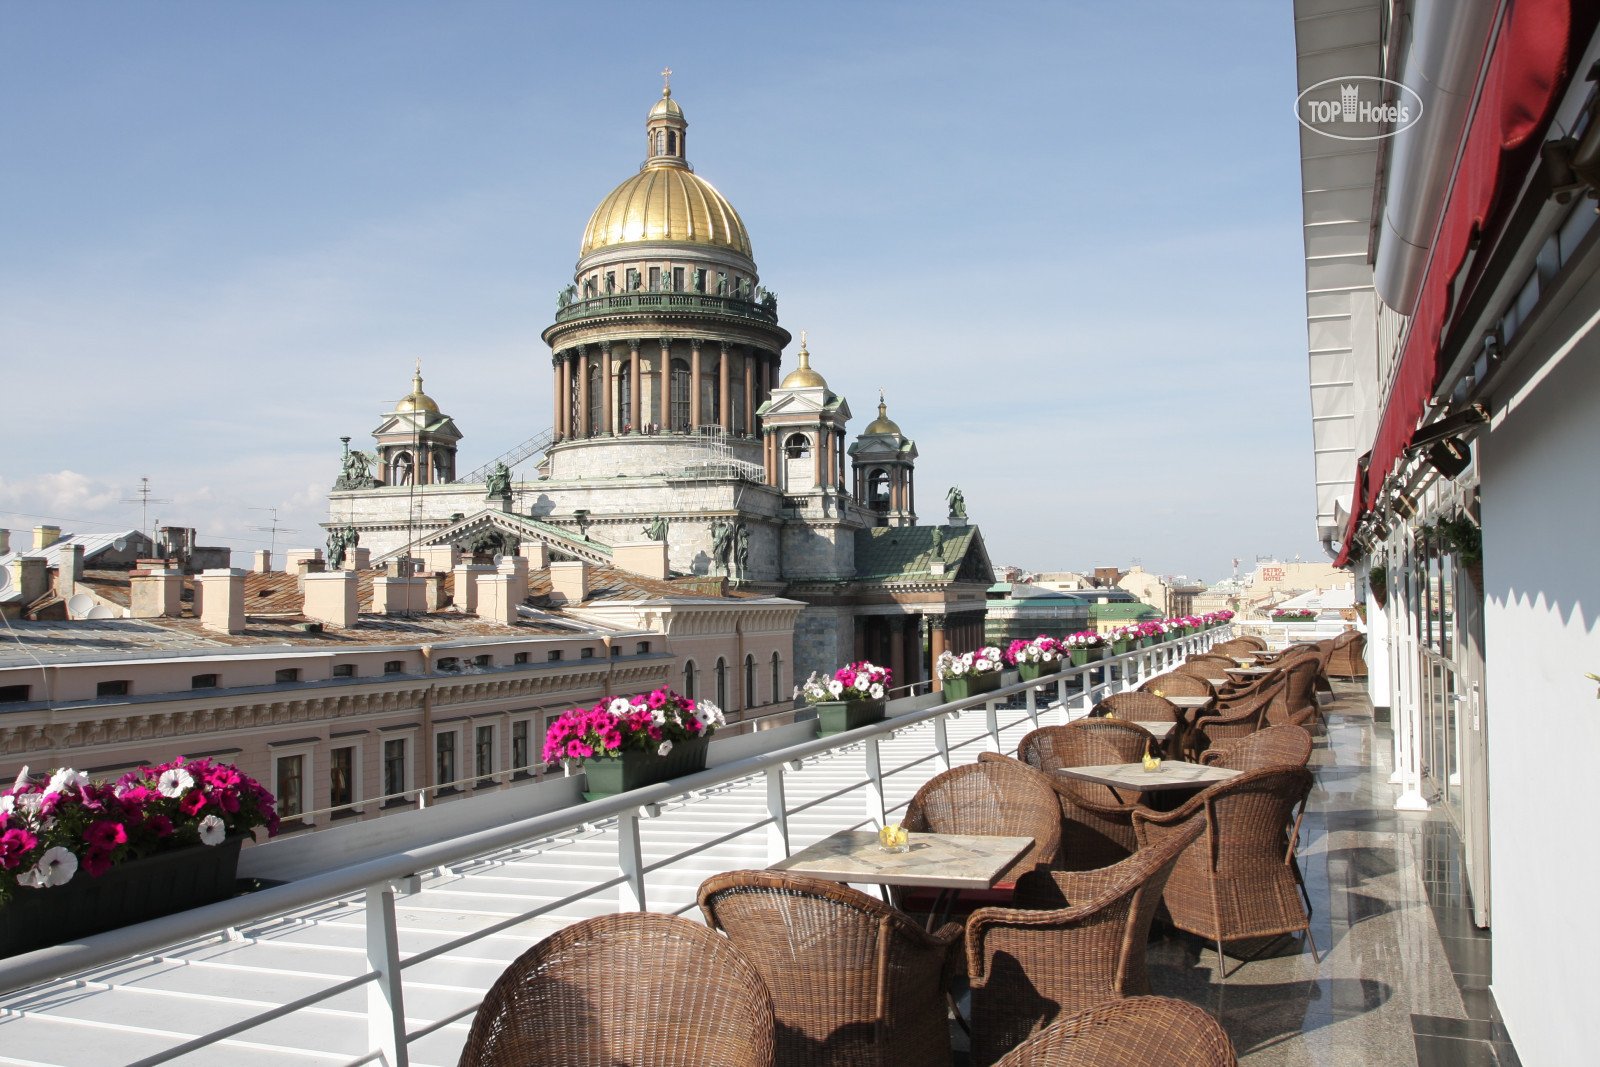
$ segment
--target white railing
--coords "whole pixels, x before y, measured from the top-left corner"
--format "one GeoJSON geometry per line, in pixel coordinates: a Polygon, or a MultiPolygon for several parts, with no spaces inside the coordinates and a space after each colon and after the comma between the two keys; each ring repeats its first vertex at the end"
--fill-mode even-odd
{"type": "MultiPolygon", "coordinates": [[[[992,692],[940,704],[937,692],[895,701],[885,721],[829,737],[812,739],[739,758],[673,781],[507,823],[486,820],[482,828],[438,843],[423,844],[179,914],[0,960],[0,994],[14,993],[199,938],[229,936],[240,927],[341,898],[365,895],[366,971],[290,1001],[234,1021],[135,1062],[135,1067],[164,1063],[365,986],[369,1052],[348,1062],[407,1067],[408,1044],[475,1013],[476,1003],[410,1032],[405,1025],[404,974],[408,969],[613,887],[619,887],[621,911],[647,909],[650,873],[679,860],[677,853],[646,865],[641,848],[639,821],[655,817],[674,797],[760,776],[765,778],[766,816],[723,839],[764,829],[769,863],[790,855],[789,818],[828,799],[865,787],[865,817],[880,827],[895,808],[887,803],[884,778],[933,762],[938,772],[952,767],[951,751],[977,742],[998,753],[1002,731],[1026,720],[1001,722],[1002,704],[1021,696],[1025,719],[1039,725],[1038,691],[1054,687],[1053,705],[1071,719],[1084,715],[1104,696],[1127,690],[1231,633],[1225,626],[1061,671],[1030,682],[1011,682],[992,692]],[[423,892],[419,873],[458,865],[494,853],[591,827],[615,818],[618,844],[615,876],[400,960],[394,897],[423,892]],[[809,758],[854,745],[865,745],[865,778],[830,795],[793,808],[785,800],[785,776],[809,758]],[[933,751],[885,774],[879,746],[900,730],[932,721],[933,751]],[[974,739],[951,746],[946,727],[950,718],[981,706],[985,730],[974,739]]],[[[779,744],[791,732],[775,729],[779,744]]]]}

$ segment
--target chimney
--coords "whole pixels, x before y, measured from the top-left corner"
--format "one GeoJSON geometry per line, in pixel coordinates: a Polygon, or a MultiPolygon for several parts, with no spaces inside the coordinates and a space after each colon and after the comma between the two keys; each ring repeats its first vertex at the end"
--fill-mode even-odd
{"type": "Polygon", "coordinates": [[[234,634],[243,632],[245,625],[245,570],[233,568],[219,568],[202,571],[196,582],[204,591],[200,606],[201,623],[205,628],[218,632],[234,634]]]}
{"type": "MultiPolygon", "coordinates": [[[[314,560],[320,563],[323,562],[323,554],[321,548],[295,549],[287,550],[285,554],[285,572],[298,574],[301,561],[314,560]]],[[[313,568],[313,573],[324,568],[313,568]]]]}
{"type": "Polygon", "coordinates": [[[427,571],[447,571],[453,569],[460,562],[460,555],[458,549],[452,544],[422,547],[419,554],[427,571]]]}
{"type": "Polygon", "coordinates": [[[304,593],[302,615],[338,628],[347,628],[355,624],[358,616],[358,578],[354,572],[341,571],[304,573],[301,579],[304,593]]]}
{"type": "Polygon", "coordinates": [[[521,555],[504,557],[499,567],[499,572],[508,576],[510,581],[509,594],[512,598],[513,604],[520,604],[527,598],[529,590],[529,560],[521,555]]]}
{"type": "Polygon", "coordinates": [[[272,573],[272,554],[270,550],[254,550],[251,570],[257,573],[272,573]]]}
{"type": "Polygon", "coordinates": [[[444,605],[444,594],[445,572],[436,571],[427,571],[420,576],[423,586],[423,599],[426,611],[431,612],[440,610],[444,605]]]}
{"type": "Polygon", "coordinates": [[[481,565],[461,564],[454,568],[454,606],[458,612],[469,614],[476,613],[478,601],[478,578],[480,574],[493,573],[493,568],[481,565]]]}
{"type": "Polygon", "coordinates": [[[383,575],[373,579],[373,610],[383,614],[419,614],[425,612],[424,595],[424,581],[420,578],[383,575]]]}
{"type": "Polygon", "coordinates": [[[179,570],[161,567],[131,572],[131,612],[133,618],[175,618],[181,616],[181,598],[182,576],[179,570]]]}
{"type": "Polygon", "coordinates": [[[487,568],[476,568],[476,588],[477,614],[480,619],[509,625],[517,621],[517,606],[524,597],[513,595],[516,578],[514,574],[487,568]]]}
{"type": "Polygon", "coordinates": [[[551,590],[551,602],[555,604],[582,603],[587,593],[587,564],[582,561],[552,562],[549,566],[551,590]]]}
{"type": "Polygon", "coordinates": [[[530,567],[536,570],[545,568],[550,560],[547,547],[544,543],[536,541],[525,541],[519,546],[518,556],[528,559],[530,567]]]}
{"type": "Polygon", "coordinates": [[[11,531],[7,528],[0,528],[0,555],[8,554],[10,551],[10,539],[11,531]]]}
{"type": "Polygon", "coordinates": [[[48,525],[37,525],[33,531],[33,550],[38,551],[47,548],[60,539],[61,531],[58,526],[48,525]]]}
{"type": "Polygon", "coordinates": [[[76,587],[83,575],[83,548],[81,544],[74,543],[66,546],[58,556],[57,594],[64,599],[69,598],[77,592],[76,587]]]}
{"type": "Polygon", "coordinates": [[[43,556],[21,556],[11,561],[12,580],[17,589],[24,606],[30,605],[48,592],[49,585],[48,574],[48,562],[43,556]]]}
{"type": "Polygon", "coordinates": [[[357,546],[348,550],[345,562],[347,568],[357,570],[365,570],[371,567],[371,548],[357,546]]]}
{"type": "Polygon", "coordinates": [[[618,568],[652,579],[663,580],[668,577],[667,543],[663,541],[650,540],[639,542],[617,544],[613,546],[613,562],[618,568]]]}

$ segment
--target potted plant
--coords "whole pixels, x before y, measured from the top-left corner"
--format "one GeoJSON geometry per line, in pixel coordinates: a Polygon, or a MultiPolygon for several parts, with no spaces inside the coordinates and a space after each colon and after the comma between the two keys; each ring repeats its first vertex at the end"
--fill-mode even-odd
{"type": "Polygon", "coordinates": [[[1122,626],[1115,629],[1110,633],[1112,651],[1113,655],[1119,655],[1130,651],[1141,637],[1135,626],[1122,626]]]}
{"type": "Polygon", "coordinates": [[[1030,641],[1022,639],[1013,640],[1004,655],[1005,661],[1017,669],[1022,680],[1027,681],[1035,680],[1047,673],[1053,673],[1059,669],[1061,658],[1061,646],[1055,639],[1045,635],[1040,635],[1030,641]]]}
{"type": "Polygon", "coordinates": [[[1070,635],[1061,642],[1069,653],[1072,666],[1083,666],[1102,657],[1105,646],[1105,640],[1099,633],[1092,631],[1080,631],[1070,635]]]}
{"type": "Polygon", "coordinates": [[[240,847],[258,826],[273,837],[280,827],[273,796],[233,765],[181,758],[158,766],[143,766],[113,783],[91,781],[87,774],[68,768],[57,770],[46,782],[32,779],[25,766],[11,787],[0,793],[0,957],[24,952],[225,899],[234,893],[240,847]]]}
{"type": "Polygon", "coordinates": [[[999,687],[1004,661],[1000,650],[993,646],[985,646],[977,650],[957,655],[948,651],[941,653],[935,665],[944,696],[949,700],[959,700],[980,693],[992,691],[999,687]]]}
{"type": "Polygon", "coordinates": [[[1269,613],[1269,619],[1273,622],[1300,622],[1315,621],[1320,613],[1316,610],[1305,608],[1295,608],[1283,609],[1275,609],[1269,613]]]}
{"type": "Polygon", "coordinates": [[[1373,598],[1380,609],[1386,608],[1387,590],[1387,571],[1382,565],[1375,565],[1369,569],[1368,577],[1369,587],[1373,598]]]}
{"type": "Polygon", "coordinates": [[[817,710],[820,735],[827,736],[883,720],[886,692],[891,679],[891,670],[863,660],[838,669],[831,678],[822,679],[814,672],[800,689],[800,695],[817,710]]]}
{"type": "Polygon", "coordinates": [[[641,695],[603,699],[590,709],[570,708],[548,726],[542,756],[547,761],[580,766],[586,776],[586,800],[631,790],[704,769],[708,741],[717,728],[725,724],[723,712],[710,701],[695,701],[665,687],[641,695]]]}

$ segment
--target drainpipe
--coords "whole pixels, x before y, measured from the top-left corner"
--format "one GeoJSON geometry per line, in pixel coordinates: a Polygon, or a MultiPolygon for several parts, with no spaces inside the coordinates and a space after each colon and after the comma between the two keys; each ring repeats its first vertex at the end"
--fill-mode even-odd
{"type": "MultiPolygon", "coordinates": [[[[436,683],[430,681],[424,690],[422,700],[422,721],[419,758],[419,786],[417,795],[418,807],[426,807],[433,785],[433,740],[432,736],[433,700],[436,683]]],[[[433,673],[431,644],[421,644],[418,649],[423,658],[424,674],[429,675],[433,673]]]]}

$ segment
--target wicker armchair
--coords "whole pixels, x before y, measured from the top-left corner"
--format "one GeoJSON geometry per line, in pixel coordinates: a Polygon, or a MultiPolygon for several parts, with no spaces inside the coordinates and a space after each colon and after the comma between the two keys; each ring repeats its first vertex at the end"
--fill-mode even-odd
{"type": "Polygon", "coordinates": [[[1367,678],[1367,667],[1365,659],[1365,651],[1367,640],[1365,634],[1353,630],[1347,632],[1336,639],[1332,653],[1325,667],[1325,673],[1331,677],[1354,678],[1367,678]]]}
{"type": "Polygon", "coordinates": [[[1137,848],[1130,816],[1137,803],[1122,799],[1107,786],[1065,778],[1055,773],[1058,768],[1134,762],[1141,758],[1154,737],[1135,723],[1091,717],[1059,726],[1039,728],[1023,737],[1018,748],[1018,760],[1042,772],[1049,779],[1058,807],[1061,841],[1059,865],[1076,871],[1104,867],[1128,856],[1137,848]]]}
{"type": "Polygon", "coordinates": [[[1321,671],[1321,656],[1309,654],[1297,658],[1283,668],[1283,686],[1268,705],[1265,715],[1265,722],[1271,725],[1290,724],[1302,726],[1320,719],[1320,711],[1316,694],[1316,681],[1321,671]]]}
{"type": "Polygon", "coordinates": [[[767,1067],[774,1062],[774,1020],[771,1001],[758,970],[730,940],[691,920],[656,913],[628,912],[587,919],[562,929],[522,954],[495,982],[479,1008],[459,1062],[462,1067],[681,1067],[767,1067]]]}
{"type": "Polygon", "coordinates": [[[1227,979],[1224,941],[1305,931],[1314,959],[1320,960],[1310,932],[1310,907],[1295,859],[1301,813],[1312,784],[1311,773],[1303,768],[1271,768],[1249,772],[1207,789],[1171,812],[1135,811],[1133,821],[1141,849],[1167,842],[1169,836],[1201,826],[1205,833],[1185,848],[1167,883],[1163,898],[1174,927],[1217,942],[1219,977],[1227,979]]]}
{"type": "Polygon", "coordinates": [[[1104,716],[1110,714],[1116,718],[1132,722],[1151,722],[1178,723],[1182,720],[1177,708],[1163,696],[1157,696],[1150,692],[1138,691],[1111,695],[1099,702],[1091,711],[1092,716],[1104,716]]]}
{"type": "Polygon", "coordinates": [[[1241,656],[1254,654],[1262,649],[1251,639],[1243,638],[1235,638],[1212,647],[1211,652],[1226,655],[1237,654],[1241,656]]]}
{"type": "Polygon", "coordinates": [[[1203,1009],[1180,1000],[1165,997],[1145,996],[1116,1000],[1062,1019],[1018,1046],[996,1063],[996,1067],[1237,1067],[1238,1062],[1230,1040],[1216,1019],[1203,1009]]]}
{"type": "Polygon", "coordinates": [[[1081,872],[1036,872],[1019,881],[1016,908],[983,908],[972,913],[966,927],[967,966],[971,991],[972,1064],[989,1065],[1019,1042],[1063,1016],[1115,999],[1149,992],[1146,956],[1149,928],[1169,876],[1185,849],[1199,836],[1202,827],[1196,824],[1107,868],[1081,872]]]}
{"type": "Polygon", "coordinates": [[[1204,752],[1215,745],[1224,747],[1256,732],[1265,723],[1265,712],[1284,689],[1287,680],[1279,678],[1250,695],[1232,701],[1197,719],[1190,738],[1191,751],[1204,752]]]}
{"type": "Polygon", "coordinates": [[[1060,809],[1050,777],[1009,758],[1003,761],[982,761],[953,768],[925,782],[910,801],[900,824],[908,831],[957,834],[1032,837],[1036,842],[999,879],[996,886],[1005,887],[1033,868],[1052,866],[1057,860],[1060,847],[1060,809]]]}
{"type": "Polygon", "coordinates": [[[1219,664],[1212,662],[1191,660],[1180,664],[1173,668],[1171,673],[1188,675],[1205,680],[1216,678],[1226,678],[1225,669],[1219,664]]]}
{"type": "Polygon", "coordinates": [[[1215,747],[1205,752],[1200,762],[1243,772],[1270,767],[1305,767],[1314,745],[1311,734],[1301,727],[1289,723],[1259,730],[1232,743],[1226,748],[1215,747]]]}
{"type": "Polygon", "coordinates": [[[1211,684],[1203,678],[1194,675],[1173,673],[1169,673],[1148,679],[1140,685],[1138,692],[1154,692],[1166,696],[1213,696],[1215,692],[1211,684]]]}
{"type": "Polygon", "coordinates": [[[1246,634],[1241,634],[1230,640],[1248,642],[1255,648],[1260,651],[1266,651],[1269,646],[1266,640],[1258,636],[1246,634]]]}
{"type": "Polygon", "coordinates": [[[933,934],[898,910],[843,884],[784,872],[745,870],[716,875],[701,885],[698,902],[709,926],[723,931],[759,971],[772,998],[776,1027],[776,1064],[780,1067],[843,1065],[861,1067],[947,1067],[951,1062],[945,990],[961,966],[961,925],[952,922],[933,934]]]}

